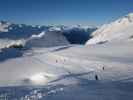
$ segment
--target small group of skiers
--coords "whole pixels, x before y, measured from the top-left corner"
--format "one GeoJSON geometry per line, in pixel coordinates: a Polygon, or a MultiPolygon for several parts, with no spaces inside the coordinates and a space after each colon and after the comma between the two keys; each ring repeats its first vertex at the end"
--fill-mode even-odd
{"type": "MultiPolygon", "coordinates": [[[[58,63],[58,60],[56,58],[56,63],[58,63]]],[[[64,63],[66,61],[64,58],[64,63]]]]}
{"type": "MultiPolygon", "coordinates": [[[[99,80],[99,78],[97,74],[95,74],[95,80],[99,80]]],[[[103,72],[105,69],[104,65],[102,68],[103,72]]],[[[58,60],[56,60],[56,63],[58,63],[58,60]]],[[[65,58],[64,61],[65,63],[65,58]]]]}

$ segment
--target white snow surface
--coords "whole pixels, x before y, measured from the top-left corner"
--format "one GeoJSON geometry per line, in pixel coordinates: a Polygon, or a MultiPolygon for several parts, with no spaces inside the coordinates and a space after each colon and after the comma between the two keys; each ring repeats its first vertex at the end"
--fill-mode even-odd
{"type": "Polygon", "coordinates": [[[119,41],[117,40],[122,41],[124,41],[130,39],[132,39],[133,35],[133,13],[132,13],[128,14],[128,15],[117,20],[109,24],[105,24],[98,29],[94,32],[92,34],[93,38],[92,36],[92,39],[88,40],[86,44],[86,45],[90,44],[94,44],[102,42],[111,41],[119,41]]]}
{"type": "MultiPolygon", "coordinates": [[[[37,34],[32,35],[28,41],[30,46],[36,45],[40,45],[40,46],[31,48],[27,50],[17,50],[13,52],[14,49],[10,49],[3,53],[4,50],[1,49],[0,54],[0,87],[25,86],[30,90],[30,86],[36,87],[37,86],[43,86],[44,90],[48,87],[48,92],[39,92],[43,89],[41,87],[39,91],[33,89],[34,93],[40,93],[37,97],[41,99],[52,100],[112,100],[132,100],[133,96],[133,76],[132,78],[133,72],[133,41],[131,40],[132,34],[132,14],[130,14],[123,18],[116,21],[111,24],[103,26],[95,32],[93,33],[94,37],[86,44],[96,44],[94,45],[86,45],[88,46],[80,45],[68,45],[67,41],[64,42],[64,37],[56,32],[56,34],[50,31],[50,33],[41,32],[40,34],[36,35],[37,34]],[[51,45],[61,43],[65,43],[62,47],[62,45],[51,47],[46,48],[45,46],[42,46],[45,42],[51,45]],[[23,55],[16,56],[14,57],[12,53],[19,53],[20,51],[23,55]],[[110,42],[104,43],[100,45],[96,43],[105,41],[112,41],[110,42]],[[59,41],[50,41],[54,39],[59,41]],[[55,87],[52,89],[49,87],[55,87]]],[[[17,44],[22,43],[18,39],[17,44]]],[[[37,96],[32,96],[32,92],[30,95],[32,98],[37,96]]],[[[25,95],[26,100],[30,100],[25,95]]],[[[33,100],[39,100],[38,98],[33,100]]]]}
{"type": "MultiPolygon", "coordinates": [[[[36,93],[41,93],[42,97],[40,98],[47,100],[73,100],[73,98],[76,100],[89,100],[87,99],[94,100],[132,100],[133,94],[133,87],[132,89],[133,80],[132,76],[133,72],[133,41],[128,41],[118,42],[114,42],[108,43],[100,45],[95,45],[85,46],[77,45],[63,46],[47,48],[33,48],[30,50],[24,52],[23,56],[8,59],[4,61],[0,61],[0,87],[25,86],[30,90],[30,86],[35,87],[34,91],[35,90],[40,90],[36,93]],[[46,92],[40,92],[45,88],[49,90],[46,92]],[[98,76],[98,80],[95,79],[96,75],[98,76]],[[43,86],[41,88],[37,86],[43,86]]],[[[32,94],[26,94],[30,97],[33,97],[32,94]]],[[[28,98],[23,100],[29,100],[28,98]]],[[[34,100],[39,100],[38,98],[34,100]]],[[[36,98],[37,96],[33,96],[36,98]]]]}
{"type": "Polygon", "coordinates": [[[33,34],[30,39],[35,39],[42,38],[45,34],[45,32],[41,32],[40,34],[36,35],[33,34]]]}
{"type": "Polygon", "coordinates": [[[55,83],[68,84],[77,83],[80,81],[76,78],[79,77],[88,80],[95,80],[94,74],[95,75],[96,73],[99,77],[100,81],[110,81],[108,82],[116,81],[120,81],[124,82],[125,80],[128,81],[132,81],[133,63],[133,44],[132,40],[127,42],[122,42],[124,43],[118,42],[105,44],[101,45],[87,46],[82,46],[62,47],[62,46],[54,48],[37,48],[32,50],[26,51],[22,57],[20,57],[12,59],[7,60],[3,62],[0,62],[0,86],[24,85],[30,84],[33,85],[46,85],[55,83]],[[105,69],[105,71],[102,70],[103,66],[105,69]]]}

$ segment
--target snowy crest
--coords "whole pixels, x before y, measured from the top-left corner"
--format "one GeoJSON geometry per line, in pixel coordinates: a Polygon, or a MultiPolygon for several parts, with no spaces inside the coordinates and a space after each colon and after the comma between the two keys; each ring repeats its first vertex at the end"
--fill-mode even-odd
{"type": "Polygon", "coordinates": [[[131,13],[127,15],[121,18],[120,18],[117,20],[109,24],[105,24],[99,28],[99,29],[92,33],[92,37],[93,37],[92,39],[88,40],[86,44],[88,45],[89,44],[95,44],[100,43],[105,41],[120,40],[126,40],[131,39],[129,38],[133,36],[133,13],[131,13]]]}

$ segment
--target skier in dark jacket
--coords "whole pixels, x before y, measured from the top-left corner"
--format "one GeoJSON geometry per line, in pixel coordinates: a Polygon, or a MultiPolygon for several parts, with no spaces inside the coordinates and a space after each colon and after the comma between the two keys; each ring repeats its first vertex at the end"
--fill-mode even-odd
{"type": "Polygon", "coordinates": [[[99,80],[98,75],[95,75],[95,80],[99,80]]]}
{"type": "Polygon", "coordinates": [[[105,69],[103,65],[102,69],[104,70],[105,69]]]}

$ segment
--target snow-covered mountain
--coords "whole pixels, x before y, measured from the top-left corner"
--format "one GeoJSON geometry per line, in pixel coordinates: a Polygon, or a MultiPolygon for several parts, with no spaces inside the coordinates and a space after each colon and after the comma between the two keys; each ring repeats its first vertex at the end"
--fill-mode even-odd
{"type": "Polygon", "coordinates": [[[68,45],[69,43],[67,36],[64,36],[64,34],[76,34],[76,35],[72,35],[72,39],[77,37],[76,32],[87,32],[91,29],[79,26],[75,27],[57,26],[36,26],[18,25],[5,22],[1,22],[0,37],[0,45],[5,45],[0,50],[0,100],[89,100],[131,100],[133,97],[133,48],[133,41],[124,41],[133,37],[131,33],[132,31],[132,14],[131,14],[111,24],[103,26],[103,30],[98,29],[91,40],[91,44],[93,43],[97,43],[116,40],[122,40],[122,41],[112,42],[108,42],[104,44],[87,46],[81,45],[68,45]],[[28,47],[23,49],[23,46],[28,47]],[[97,32],[98,30],[103,33],[97,32]]]}
{"type": "Polygon", "coordinates": [[[86,45],[90,44],[103,43],[109,41],[116,41],[120,40],[118,41],[123,40],[121,41],[133,39],[133,13],[131,13],[127,15],[109,24],[106,24],[100,27],[99,29],[92,33],[92,36],[93,38],[87,41],[86,45]]]}
{"type": "Polygon", "coordinates": [[[0,48],[9,47],[11,46],[9,45],[17,45],[19,44],[24,45],[28,43],[28,45],[32,43],[35,47],[35,44],[41,45],[39,44],[46,44],[42,46],[47,46],[47,47],[51,46],[64,45],[71,43],[72,44],[83,44],[89,39],[90,33],[96,29],[95,27],[85,26],[87,27],[79,26],[80,25],[72,26],[66,26],[62,25],[50,26],[40,26],[36,25],[36,26],[22,24],[18,24],[10,23],[5,21],[1,21],[0,24],[0,48]],[[41,34],[41,33],[45,32],[45,36],[41,34]],[[41,43],[35,43],[35,41],[37,42],[41,41],[41,43]]]}
{"type": "Polygon", "coordinates": [[[46,32],[48,31],[44,32],[46,31],[39,33],[41,34],[36,35],[32,35],[28,40],[25,46],[28,47],[32,48],[33,47],[39,47],[43,48],[46,47],[50,47],[61,46],[71,44],[69,42],[64,35],[60,32],[57,32],[53,31],[55,32],[50,31],[46,32]]]}
{"type": "Polygon", "coordinates": [[[1,21],[0,24],[0,32],[8,32],[8,28],[10,25],[11,24],[3,21],[1,21]]]}
{"type": "Polygon", "coordinates": [[[51,26],[49,29],[49,31],[56,32],[61,32],[67,39],[71,44],[85,44],[88,39],[90,39],[90,34],[97,29],[97,27],[91,26],[77,25],[63,26],[65,25],[59,25],[55,26],[51,26]]]}

